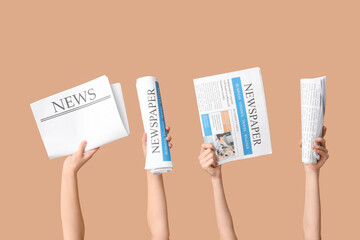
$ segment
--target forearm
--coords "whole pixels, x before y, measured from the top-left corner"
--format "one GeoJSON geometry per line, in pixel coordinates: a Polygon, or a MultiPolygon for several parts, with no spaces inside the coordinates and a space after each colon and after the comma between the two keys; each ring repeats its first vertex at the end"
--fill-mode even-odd
{"type": "Polygon", "coordinates": [[[169,239],[169,232],[168,219],[166,198],[162,174],[158,175],[154,175],[147,171],[148,202],[147,211],[148,224],[152,240],[165,240],[169,239]]]}
{"type": "Polygon", "coordinates": [[[63,231],[64,240],[84,240],[84,230],[85,232],[84,224],[81,212],[78,190],[78,185],[77,176],[76,172],[63,169],[62,175],[61,190],[61,215],[63,231]]]}
{"type": "Polygon", "coordinates": [[[321,240],[321,208],[320,204],[319,181],[319,171],[305,170],[306,179],[305,188],[305,204],[304,208],[303,227],[305,240],[321,240]]]}
{"type": "Polygon", "coordinates": [[[233,223],[230,211],[228,207],[223,187],[222,181],[222,177],[218,177],[213,177],[212,180],[213,189],[215,205],[215,209],[217,221],[218,229],[219,229],[220,239],[225,240],[236,240],[237,238],[234,230],[233,223]]]}

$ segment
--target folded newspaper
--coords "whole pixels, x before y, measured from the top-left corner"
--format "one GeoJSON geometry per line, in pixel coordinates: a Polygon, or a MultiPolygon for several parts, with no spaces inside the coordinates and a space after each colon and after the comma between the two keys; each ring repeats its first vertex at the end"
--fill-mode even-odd
{"type": "Polygon", "coordinates": [[[249,158],[272,153],[272,149],[266,105],[264,92],[260,68],[253,68],[244,70],[212,76],[194,79],[194,83],[201,125],[205,143],[209,143],[215,146],[216,150],[215,152],[219,158],[219,164],[241,159],[249,158]]]}
{"type": "Polygon", "coordinates": [[[129,136],[130,132],[126,112],[122,91],[120,84],[118,83],[110,85],[108,78],[105,75],[98,78],[78,86],[51,96],[30,104],[35,119],[49,158],[51,159],[72,154],[77,150],[79,145],[82,140],[87,140],[87,145],[85,151],[98,147],[124,137],[129,136]]]}
{"type": "Polygon", "coordinates": [[[326,76],[312,79],[301,79],[300,83],[301,87],[301,111],[302,133],[302,162],[309,164],[316,164],[320,156],[312,150],[312,145],[316,144],[313,140],[318,137],[322,137],[325,110],[326,102],[326,76]]]}

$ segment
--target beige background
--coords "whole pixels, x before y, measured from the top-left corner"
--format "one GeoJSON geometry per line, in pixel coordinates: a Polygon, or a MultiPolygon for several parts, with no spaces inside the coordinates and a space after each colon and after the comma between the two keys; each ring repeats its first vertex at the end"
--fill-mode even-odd
{"type": "Polygon", "coordinates": [[[48,159],[29,106],[32,102],[106,74],[111,81],[122,83],[131,132],[131,136],[103,147],[79,173],[80,194],[86,229],[87,239],[148,239],[146,220],[146,182],[143,157],[140,149],[140,139],[143,132],[135,85],[136,78],[146,75],[155,75],[159,78],[167,124],[172,127],[174,171],[165,176],[172,239],[218,239],[214,213],[210,179],[200,168],[197,159],[202,138],[192,79],[257,66],[261,67],[266,96],[273,148],[273,155],[226,164],[223,168],[225,186],[237,233],[240,239],[302,239],[302,218],[304,191],[304,177],[298,143],[301,135],[299,81],[301,77],[328,76],[328,97],[325,122],[329,129],[327,138],[330,157],[321,174],[321,190],[324,239],[360,239],[359,226],[360,207],[359,180],[359,158],[356,153],[359,130],[359,90],[358,71],[360,48],[358,4],[354,1],[265,1],[57,1],[1,1],[0,8],[1,108],[0,239],[62,239],[60,216],[60,181],[63,158],[52,161],[48,159]]]}

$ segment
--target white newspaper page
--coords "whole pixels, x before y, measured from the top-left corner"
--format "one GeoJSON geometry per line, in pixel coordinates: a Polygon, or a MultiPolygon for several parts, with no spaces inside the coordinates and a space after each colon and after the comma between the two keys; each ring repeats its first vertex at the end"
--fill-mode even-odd
{"type": "Polygon", "coordinates": [[[110,86],[107,76],[103,76],[86,83],[30,104],[35,119],[49,158],[51,159],[72,154],[77,150],[79,145],[82,140],[87,140],[88,143],[85,150],[89,150],[127,136],[130,134],[120,83],[110,86]]]}
{"type": "Polygon", "coordinates": [[[301,89],[301,111],[302,133],[302,162],[309,164],[314,164],[318,162],[319,156],[311,147],[315,144],[314,139],[318,137],[322,137],[322,133],[324,120],[326,100],[326,76],[312,79],[301,79],[300,83],[301,89]]]}
{"type": "Polygon", "coordinates": [[[202,78],[194,79],[194,83],[201,125],[205,143],[209,143],[214,145],[216,149],[216,153],[219,158],[219,164],[241,159],[249,158],[272,153],[272,149],[270,135],[266,104],[260,69],[259,67],[202,78]]]}

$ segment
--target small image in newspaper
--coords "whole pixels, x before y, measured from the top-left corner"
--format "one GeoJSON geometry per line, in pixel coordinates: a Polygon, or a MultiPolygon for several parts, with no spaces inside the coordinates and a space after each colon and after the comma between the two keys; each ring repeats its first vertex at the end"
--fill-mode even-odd
{"type": "Polygon", "coordinates": [[[301,95],[301,111],[302,133],[302,162],[306,164],[316,164],[320,157],[311,147],[315,144],[314,139],[322,136],[326,102],[326,76],[310,79],[300,79],[301,95]]]}
{"type": "Polygon", "coordinates": [[[215,146],[215,152],[219,159],[219,164],[236,160],[271,154],[272,150],[269,127],[265,98],[260,68],[259,67],[228,73],[213,76],[194,79],[194,84],[204,141],[205,143],[209,143],[215,146]]]}

